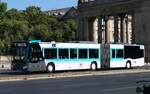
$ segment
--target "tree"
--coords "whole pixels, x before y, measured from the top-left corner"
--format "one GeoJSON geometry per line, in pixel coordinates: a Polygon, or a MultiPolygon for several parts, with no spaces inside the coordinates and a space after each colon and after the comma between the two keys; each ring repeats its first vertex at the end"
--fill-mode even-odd
{"type": "Polygon", "coordinates": [[[61,21],[56,18],[57,17],[51,16],[50,16],[44,12],[43,13],[39,7],[32,6],[25,9],[27,10],[21,11],[16,10],[18,9],[11,9],[7,11],[7,4],[0,4],[0,9],[1,7],[0,14],[1,19],[0,24],[0,52],[1,54],[5,54],[10,48],[10,44],[15,41],[22,41],[22,40],[26,41],[34,39],[36,39],[44,41],[62,41],[60,42],[75,40],[75,34],[77,29],[77,25],[76,21],[72,20],[61,21]]]}
{"type": "Polygon", "coordinates": [[[63,26],[64,31],[63,34],[64,41],[70,41],[75,40],[76,35],[74,34],[76,34],[77,26],[77,22],[74,20],[66,20],[68,21],[64,21],[64,26],[63,24],[64,28],[63,26]]]}
{"type": "Polygon", "coordinates": [[[23,11],[18,11],[18,10],[14,8],[9,10],[8,10],[5,15],[5,19],[16,20],[21,21],[25,21],[25,16],[23,11]]]}
{"type": "Polygon", "coordinates": [[[27,10],[24,11],[26,18],[27,22],[28,21],[30,25],[30,26],[34,26],[39,24],[40,22],[41,24],[42,13],[41,9],[38,7],[32,6],[25,9],[27,10]]]}
{"type": "Polygon", "coordinates": [[[7,9],[7,4],[5,3],[0,3],[0,20],[2,20],[2,18],[3,18],[5,13],[7,9]]]}
{"type": "Polygon", "coordinates": [[[49,35],[49,32],[47,26],[43,24],[39,24],[41,25],[36,25],[33,29],[31,33],[30,31],[29,39],[35,39],[39,40],[46,41],[49,35]]]}

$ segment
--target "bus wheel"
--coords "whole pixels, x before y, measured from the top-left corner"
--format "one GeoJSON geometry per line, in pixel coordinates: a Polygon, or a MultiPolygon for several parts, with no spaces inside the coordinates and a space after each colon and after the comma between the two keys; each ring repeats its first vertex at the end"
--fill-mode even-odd
{"type": "Polygon", "coordinates": [[[93,71],[97,70],[97,65],[94,61],[92,64],[91,62],[91,70],[93,71]]]}
{"type": "Polygon", "coordinates": [[[131,65],[130,61],[127,61],[126,66],[127,69],[131,69],[131,65]]]}
{"type": "Polygon", "coordinates": [[[54,64],[48,64],[47,67],[47,72],[50,73],[54,72],[55,70],[54,64]]]}

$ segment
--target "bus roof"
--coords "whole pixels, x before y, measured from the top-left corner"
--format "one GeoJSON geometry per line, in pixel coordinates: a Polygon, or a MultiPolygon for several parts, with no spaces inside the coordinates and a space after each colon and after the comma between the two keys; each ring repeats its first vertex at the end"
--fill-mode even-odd
{"type": "Polygon", "coordinates": [[[141,49],[144,49],[144,45],[134,44],[109,44],[110,46],[110,48],[114,48],[123,49],[125,45],[126,46],[140,46],[141,49]]]}
{"type": "Polygon", "coordinates": [[[42,47],[40,48],[100,48],[100,44],[92,44],[78,43],[56,43],[46,42],[42,42],[38,44],[42,47]]]}
{"type": "Polygon", "coordinates": [[[29,43],[40,43],[42,41],[40,40],[33,40],[29,41],[29,43]]]}

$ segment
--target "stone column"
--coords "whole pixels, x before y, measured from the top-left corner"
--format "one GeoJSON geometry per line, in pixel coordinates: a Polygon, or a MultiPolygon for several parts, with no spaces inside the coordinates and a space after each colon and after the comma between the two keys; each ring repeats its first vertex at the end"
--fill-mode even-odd
{"type": "Polygon", "coordinates": [[[105,43],[108,43],[108,19],[106,15],[104,19],[105,27],[105,43]]]}
{"type": "Polygon", "coordinates": [[[119,34],[118,29],[118,16],[116,14],[114,17],[114,42],[117,43],[119,42],[119,35],[118,32],[119,34]]]}
{"type": "Polygon", "coordinates": [[[120,33],[121,41],[122,43],[126,43],[126,28],[125,15],[123,14],[119,17],[121,18],[120,27],[120,33]]]}
{"type": "Polygon", "coordinates": [[[132,44],[135,44],[136,40],[135,42],[135,18],[133,13],[131,16],[131,24],[132,28],[131,26],[132,30],[131,28],[132,32],[131,30],[132,34],[131,38],[132,40],[132,44]]]}
{"type": "Polygon", "coordinates": [[[98,25],[98,20],[95,16],[94,18],[93,21],[94,19],[93,28],[94,26],[93,31],[93,40],[94,42],[98,42],[98,27],[97,29],[98,25]]]}
{"type": "Polygon", "coordinates": [[[114,17],[112,16],[110,16],[109,20],[108,24],[109,22],[109,41],[110,43],[114,43],[114,17]]]}
{"type": "Polygon", "coordinates": [[[83,41],[89,41],[89,20],[88,22],[89,19],[85,17],[84,20],[84,24],[83,22],[84,27],[82,28],[84,28],[82,32],[85,32],[83,34],[84,38],[83,36],[83,41]]]}
{"type": "Polygon", "coordinates": [[[84,32],[84,27],[83,23],[84,25],[84,20],[81,16],[78,21],[79,25],[78,26],[77,37],[76,35],[78,41],[79,39],[79,41],[83,40],[83,36],[82,35],[84,34],[83,30],[84,32]]]}
{"type": "Polygon", "coordinates": [[[102,43],[105,43],[105,19],[104,21],[105,17],[103,15],[102,18],[102,43]]]}
{"type": "Polygon", "coordinates": [[[93,23],[94,25],[93,20],[92,18],[89,18],[89,28],[88,26],[89,32],[88,31],[89,35],[88,33],[89,40],[87,41],[93,41],[93,31],[94,27],[93,23]]]}
{"type": "Polygon", "coordinates": [[[130,15],[128,15],[128,36],[129,40],[128,41],[130,45],[132,42],[132,16],[130,15]]]}
{"type": "Polygon", "coordinates": [[[99,16],[98,19],[98,43],[102,43],[102,16],[99,16]]]}
{"type": "Polygon", "coordinates": [[[110,25],[109,27],[110,23],[110,19],[108,17],[107,21],[107,25],[106,23],[107,27],[106,31],[107,37],[107,43],[110,43],[110,25]]]}
{"type": "Polygon", "coordinates": [[[128,24],[129,24],[128,21],[128,16],[127,14],[125,23],[126,25],[126,43],[129,43],[129,32],[128,27],[129,29],[128,24]]]}
{"type": "Polygon", "coordinates": [[[124,38],[125,34],[125,28],[124,30],[125,26],[124,28],[125,25],[124,20],[125,22],[124,17],[124,15],[122,15],[120,16],[121,20],[120,26],[121,24],[120,29],[120,33],[121,39],[121,43],[125,43],[125,36],[124,38]]]}
{"type": "Polygon", "coordinates": [[[126,18],[124,16],[123,23],[123,43],[127,43],[127,36],[126,38],[127,34],[126,32],[127,32],[126,22],[126,18]]]}

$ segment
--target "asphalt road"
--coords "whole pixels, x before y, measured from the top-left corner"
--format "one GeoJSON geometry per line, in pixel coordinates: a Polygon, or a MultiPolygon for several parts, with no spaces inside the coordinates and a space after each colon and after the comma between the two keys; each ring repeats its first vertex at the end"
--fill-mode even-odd
{"type": "Polygon", "coordinates": [[[53,79],[41,80],[25,81],[7,82],[1,82],[0,85],[0,94],[136,94],[136,87],[140,85],[136,84],[136,82],[140,80],[150,80],[150,74],[148,73],[140,73],[136,74],[117,75],[97,76],[82,77],[70,78],[61,78],[53,79]]]}

